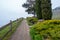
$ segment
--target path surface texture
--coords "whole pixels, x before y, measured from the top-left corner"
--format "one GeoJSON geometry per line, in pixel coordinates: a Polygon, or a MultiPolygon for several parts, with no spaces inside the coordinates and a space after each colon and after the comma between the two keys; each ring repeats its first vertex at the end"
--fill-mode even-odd
{"type": "Polygon", "coordinates": [[[10,39],[11,40],[31,40],[29,32],[29,27],[26,21],[27,20],[23,20],[21,24],[17,29],[15,33],[14,33],[10,39]]]}

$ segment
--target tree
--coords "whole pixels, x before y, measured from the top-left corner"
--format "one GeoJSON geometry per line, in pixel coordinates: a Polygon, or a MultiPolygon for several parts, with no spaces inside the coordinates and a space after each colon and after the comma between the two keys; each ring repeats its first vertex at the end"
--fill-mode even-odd
{"type": "Polygon", "coordinates": [[[48,20],[50,20],[52,17],[52,13],[51,4],[51,0],[41,0],[41,2],[42,14],[43,19],[48,20]]]}
{"type": "Polygon", "coordinates": [[[34,14],[34,17],[36,14],[38,19],[43,19],[48,20],[52,19],[52,13],[51,4],[51,0],[35,0],[34,2],[31,0],[29,3],[31,4],[24,4],[23,7],[27,8],[29,8],[25,11],[29,13],[27,14],[34,14]],[[31,1],[32,1],[32,2],[31,3],[31,1]]]}
{"type": "Polygon", "coordinates": [[[30,7],[28,6],[30,5],[26,3],[25,2],[22,6],[26,8],[30,7]]]}
{"type": "Polygon", "coordinates": [[[27,8],[26,11],[27,12],[29,13],[27,14],[33,14],[35,18],[35,13],[34,2],[31,3],[33,4],[29,3],[31,4],[26,3],[25,2],[22,6],[26,8],[27,8]],[[32,5],[33,5],[33,6],[32,7],[32,5]]]}
{"type": "Polygon", "coordinates": [[[30,7],[28,8],[27,8],[26,12],[28,12],[28,14],[33,14],[35,18],[35,13],[34,9],[35,11],[34,7],[30,7]]]}
{"type": "Polygon", "coordinates": [[[35,8],[36,14],[38,19],[42,19],[42,15],[41,8],[41,1],[39,0],[37,0],[35,1],[36,5],[35,3],[35,8]]]}

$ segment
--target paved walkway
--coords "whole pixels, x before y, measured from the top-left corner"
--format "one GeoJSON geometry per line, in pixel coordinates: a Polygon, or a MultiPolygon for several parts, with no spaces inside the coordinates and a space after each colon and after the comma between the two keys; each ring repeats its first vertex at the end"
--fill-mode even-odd
{"type": "Polygon", "coordinates": [[[10,39],[11,40],[31,40],[29,32],[29,27],[26,21],[27,20],[23,20],[21,24],[17,29],[15,33],[14,33],[10,39]]]}

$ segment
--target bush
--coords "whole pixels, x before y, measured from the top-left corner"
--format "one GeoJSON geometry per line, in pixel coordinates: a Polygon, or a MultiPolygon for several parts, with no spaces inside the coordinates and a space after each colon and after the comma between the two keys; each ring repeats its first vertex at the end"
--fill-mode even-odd
{"type": "Polygon", "coordinates": [[[29,25],[33,25],[33,24],[37,23],[38,19],[35,17],[27,17],[27,20],[29,25]]]}
{"type": "Polygon", "coordinates": [[[50,40],[60,40],[60,20],[45,20],[47,21],[37,23],[37,24],[30,28],[30,33],[33,40],[47,40],[47,39],[50,40]],[[37,39],[37,38],[38,38],[39,39],[37,39]]]}

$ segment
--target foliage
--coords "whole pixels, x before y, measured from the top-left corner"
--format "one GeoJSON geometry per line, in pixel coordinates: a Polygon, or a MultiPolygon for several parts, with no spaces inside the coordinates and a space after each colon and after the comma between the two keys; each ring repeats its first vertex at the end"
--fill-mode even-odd
{"type": "Polygon", "coordinates": [[[41,8],[41,1],[39,0],[37,0],[35,1],[36,5],[35,3],[35,8],[36,14],[38,19],[42,19],[42,15],[41,8]]]}
{"type": "Polygon", "coordinates": [[[22,6],[28,9],[24,10],[29,13],[27,14],[33,14],[35,17],[35,12],[34,3],[32,1],[32,4],[24,3],[22,6]],[[33,5],[33,6],[32,7],[32,5],[33,5]],[[31,6],[31,7],[30,8],[30,6],[31,6]]]}
{"type": "Polygon", "coordinates": [[[33,24],[37,23],[38,19],[35,17],[27,17],[27,21],[29,25],[33,25],[33,24]]]}
{"type": "Polygon", "coordinates": [[[51,4],[51,0],[44,0],[46,1],[42,0],[41,1],[41,2],[42,14],[43,19],[48,20],[52,19],[52,11],[51,4]]]}
{"type": "Polygon", "coordinates": [[[29,6],[29,4],[24,3],[22,6],[26,8],[30,7],[29,6]]]}
{"type": "Polygon", "coordinates": [[[30,28],[30,33],[33,40],[39,40],[40,39],[41,40],[48,40],[46,39],[51,40],[60,40],[60,20],[45,20],[47,21],[37,23],[37,24],[30,28]],[[38,38],[38,39],[37,39],[37,38],[38,38]]]}
{"type": "Polygon", "coordinates": [[[48,20],[52,19],[52,13],[51,4],[51,0],[36,0],[35,8],[37,9],[35,9],[37,16],[38,19],[43,19],[48,20]]]}

